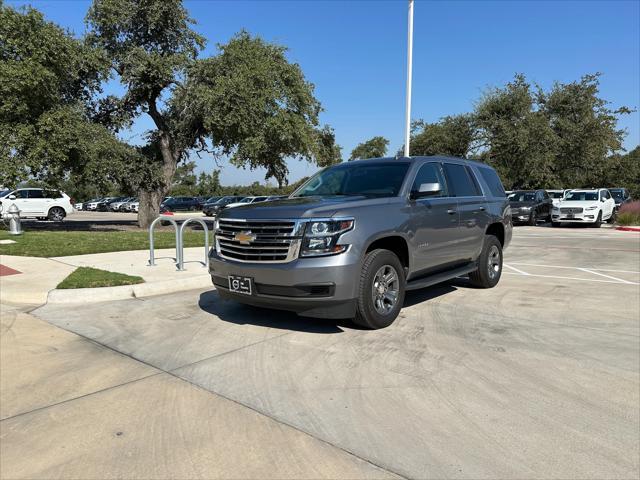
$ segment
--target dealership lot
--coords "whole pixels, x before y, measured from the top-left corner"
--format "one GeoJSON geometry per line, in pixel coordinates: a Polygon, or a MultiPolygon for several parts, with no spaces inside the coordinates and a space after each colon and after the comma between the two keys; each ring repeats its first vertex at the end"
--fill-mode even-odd
{"type": "Polygon", "coordinates": [[[299,318],[295,315],[220,302],[214,289],[83,306],[82,310],[51,304],[32,312],[52,335],[84,344],[82,352],[66,358],[61,367],[66,372],[57,383],[53,363],[40,377],[33,370],[3,384],[2,456],[4,477],[100,477],[115,476],[209,477],[234,470],[223,461],[235,447],[243,450],[244,463],[236,464],[236,477],[257,476],[249,467],[254,460],[293,466],[273,476],[379,477],[396,475],[415,478],[637,478],[639,471],[640,396],[640,234],[607,229],[538,227],[516,227],[500,285],[490,290],[471,289],[463,279],[409,294],[400,318],[390,328],[368,332],[345,322],[299,318]],[[48,452],[36,461],[27,452],[48,452]],[[90,361],[92,354],[105,357],[103,363],[90,361]],[[313,473],[301,467],[307,462],[317,468],[313,473]]]}

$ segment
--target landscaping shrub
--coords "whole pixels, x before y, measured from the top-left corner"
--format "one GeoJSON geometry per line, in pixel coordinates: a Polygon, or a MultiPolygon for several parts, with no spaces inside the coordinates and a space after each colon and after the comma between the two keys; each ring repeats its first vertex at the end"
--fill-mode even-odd
{"type": "Polygon", "coordinates": [[[623,225],[640,225],[640,201],[635,201],[633,202],[627,203],[621,206],[618,212],[617,219],[618,224],[623,225]]]}

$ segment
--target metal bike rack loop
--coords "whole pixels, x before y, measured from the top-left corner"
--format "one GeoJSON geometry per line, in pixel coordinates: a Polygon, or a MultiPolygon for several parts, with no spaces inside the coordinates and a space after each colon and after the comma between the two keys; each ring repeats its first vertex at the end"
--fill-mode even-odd
{"type": "Polygon", "coordinates": [[[205,221],[200,218],[193,217],[187,219],[180,225],[179,232],[180,241],[179,246],[179,259],[177,263],[177,269],[180,271],[184,270],[184,262],[183,239],[183,235],[184,229],[188,224],[193,222],[198,223],[202,226],[204,231],[205,237],[205,248],[204,246],[205,261],[201,263],[206,267],[209,263],[209,229],[205,221]]]}
{"type": "Polygon", "coordinates": [[[149,228],[149,237],[150,249],[149,266],[155,266],[154,239],[154,229],[157,223],[161,221],[165,221],[170,222],[173,226],[175,230],[176,242],[176,257],[173,259],[175,263],[179,265],[181,262],[182,242],[181,235],[181,230],[178,226],[176,221],[172,218],[165,216],[158,216],[152,223],[149,228]]]}

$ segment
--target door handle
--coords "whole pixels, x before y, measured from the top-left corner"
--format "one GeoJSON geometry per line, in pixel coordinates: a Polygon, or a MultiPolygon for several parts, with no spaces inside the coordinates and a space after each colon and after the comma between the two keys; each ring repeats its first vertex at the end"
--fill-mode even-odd
{"type": "Polygon", "coordinates": [[[448,214],[452,215],[456,213],[457,213],[457,211],[452,209],[448,209],[447,212],[448,214]]]}
{"type": "Polygon", "coordinates": [[[479,208],[480,211],[485,211],[486,209],[486,208],[482,206],[482,207],[479,208]]]}

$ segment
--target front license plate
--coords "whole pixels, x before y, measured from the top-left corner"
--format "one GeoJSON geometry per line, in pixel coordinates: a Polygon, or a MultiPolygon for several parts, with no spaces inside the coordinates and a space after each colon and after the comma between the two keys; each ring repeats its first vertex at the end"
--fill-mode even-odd
{"type": "Polygon", "coordinates": [[[228,278],[229,282],[229,289],[231,292],[243,294],[250,295],[252,294],[251,283],[251,277],[231,276],[231,274],[228,278]]]}
{"type": "Polygon", "coordinates": [[[568,215],[567,213],[567,218],[571,219],[575,217],[574,214],[570,213],[568,215]]]}

